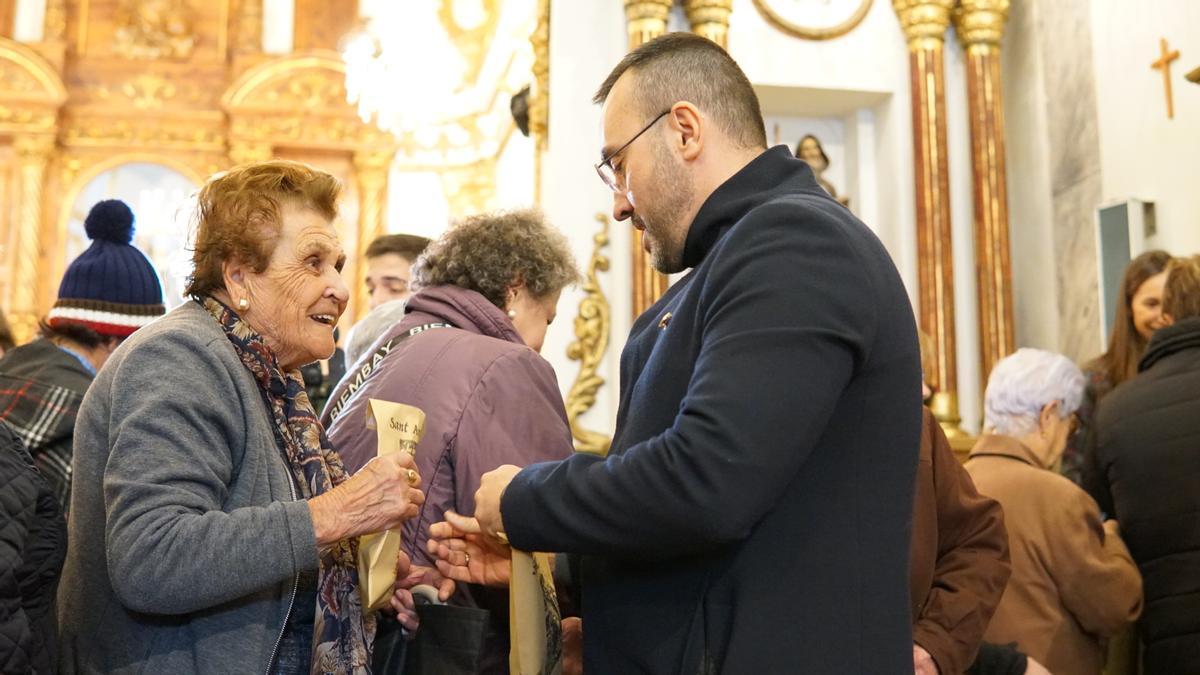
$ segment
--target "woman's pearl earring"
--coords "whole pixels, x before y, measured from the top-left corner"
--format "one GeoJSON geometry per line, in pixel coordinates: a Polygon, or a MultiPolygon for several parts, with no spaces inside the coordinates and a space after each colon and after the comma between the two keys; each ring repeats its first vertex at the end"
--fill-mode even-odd
{"type": "Polygon", "coordinates": [[[241,298],[238,303],[238,308],[243,311],[247,310],[249,307],[249,301],[245,298],[241,298]]]}
{"type": "Polygon", "coordinates": [[[508,310],[507,314],[510,319],[515,319],[517,313],[515,310],[511,309],[509,310],[508,310]]]}

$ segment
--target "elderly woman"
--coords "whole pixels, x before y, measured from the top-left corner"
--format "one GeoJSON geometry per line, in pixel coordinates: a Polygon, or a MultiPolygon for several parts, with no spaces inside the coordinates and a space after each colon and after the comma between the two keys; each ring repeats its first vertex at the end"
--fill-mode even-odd
{"type": "Polygon", "coordinates": [[[61,667],[66,673],[334,673],[365,672],[375,621],[374,613],[364,613],[357,588],[356,536],[399,526],[423,503],[418,474],[406,452],[375,460],[350,478],[310,407],[298,368],[334,350],[333,328],[348,302],[340,274],[344,258],[333,223],[340,186],[334,177],[294,162],[275,161],[241,167],[211,179],[199,193],[193,274],[187,291],[194,299],[132,336],[108,361],[92,385],[77,419],[70,545],[60,591],[61,667]]]}
{"type": "MultiPolygon", "coordinates": [[[[552,366],[538,355],[563,288],[577,279],[577,272],[565,238],[546,224],[536,211],[518,211],[469,217],[449,230],[419,258],[413,270],[418,292],[408,300],[406,317],[377,340],[373,354],[382,357],[373,371],[353,370],[334,393],[326,413],[331,419],[330,436],[352,470],[375,454],[374,434],[362,425],[368,399],[385,399],[415,406],[427,413],[424,436],[417,448],[416,462],[422,476],[427,477],[427,499],[418,516],[404,525],[404,547],[416,565],[434,566],[426,547],[430,525],[441,520],[448,509],[471,514],[481,475],[503,464],[523,465],[567,457],[574,450],[563,403],[552,366]]],[[[450,603],[489,609],[491,619],[480,672],[507,673],[508,633],[508,590],[461,583],[450,603]]],[[[373,363],[371,352],[360,363],[373,363]]]]}
{"type": "Polygon", "coordinates": [[[1099,675],[1104,663],[1104,642],[1138,617],[1142,607],[1142,580],[1113,520],[1103,522],[1095,500],[1055,470],[1066,445],[1083,392],[1084,376],[1065,356],[1034,349],[1022,349],[999,362],[990,375],[985,396],[987,432],[971,451],[966,467],[979,492],[1001,502],[1009,538],[1012,576],[984,636],[987,641],[1001,644],[1012,643],[1057,675],[1099,675]]]}

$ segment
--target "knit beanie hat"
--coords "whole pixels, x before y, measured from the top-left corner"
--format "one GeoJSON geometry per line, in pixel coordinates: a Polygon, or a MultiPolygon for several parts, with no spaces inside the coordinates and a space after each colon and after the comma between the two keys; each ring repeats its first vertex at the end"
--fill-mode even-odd
{"type": "Polygon", "coordinates": [[[93,206],[84,222],[85,233],[94,243],[68,266],[60,285],[57,300],[47,316],[51,328],[71,323],[85,326],[105,336],[126,337],[165,312],[162,289],[157,271],[144,254],[132,245],[134,217],[132,211],[124,202],[115,199],[102,201],[93,206]]]}

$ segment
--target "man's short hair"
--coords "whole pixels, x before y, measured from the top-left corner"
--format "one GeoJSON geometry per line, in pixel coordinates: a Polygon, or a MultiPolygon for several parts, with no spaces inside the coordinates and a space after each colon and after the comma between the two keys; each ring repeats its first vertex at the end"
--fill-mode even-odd
{"type": "Polygon", "coordinates": [[[679,101],[688,101],[713,118],[721,129],[739,145],[745,148],[764,148],[767,144],[764,121],[756,93],[743,71],[724,49],[707,38],[684,32],[674,32],[656,38],[641,45],[626,55],[611,72],[595,94],[594,102],[603,105],[616,81],[627,71],[632,71],[635,77],[636,104],[648,119],[666,110],[679,101]]]}
{"type": "Polygon", "coordinates": [[[372,241],[365,252],[365,258],[370,259],[389,254],[395,254],[412,263],[420,256],[431,242],[430,238],[406,234],[391,234],[381,236],[372,241]]]}
{"type": "Polygon", "coordinates": [[[1173,259],[1167,266],[1168,275],[1163,289],[1163,313],[1169,315],[1172,320],[1178,321],[1200,316],[1200,255],[1194,255],[1189,257],[1173,259]]]}

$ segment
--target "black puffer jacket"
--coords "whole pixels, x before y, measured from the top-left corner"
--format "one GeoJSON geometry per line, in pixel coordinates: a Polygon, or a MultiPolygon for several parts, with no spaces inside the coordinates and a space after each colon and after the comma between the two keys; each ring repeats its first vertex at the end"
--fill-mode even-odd
{"type": "Polygon", "coordinates": [[[22,442],[6,424],[0,423],[0,504],[0,673],[34,673],[38,675],[57,672],[55,597],[59,576],[66,553],[66,527],[57,501],[49,485],[38,472],[22,442]]]}
{"type": "Polygon", "coordinates": [[[1085,484],[1103,510],[1119,520],[1122,535],[1144,578],[1145,608],[1139,625],[1145,645],[1145,672],[1152,675],[1175,673],[1193,675],[1200,672],[1200,318],[1191,318],[1159,330],[1151,340],[1136,377],[1119,386],[1102,401],[1098,409],[1085,484]]]}

